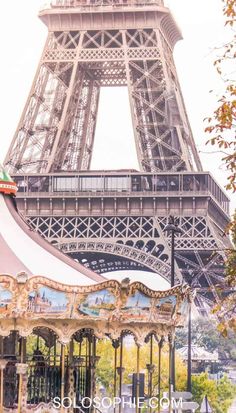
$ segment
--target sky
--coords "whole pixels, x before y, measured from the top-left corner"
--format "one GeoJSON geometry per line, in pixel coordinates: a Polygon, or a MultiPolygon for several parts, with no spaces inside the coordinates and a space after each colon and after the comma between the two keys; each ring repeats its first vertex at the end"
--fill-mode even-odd
{"type": "MultiPolygon", "coordinates": [[[[222,88],[222,83],[212,64],[215,56],[213,52],[215,47],[223,44],[227,37],[222,14],[222,0],[166,0],[166,4],[170,7],[182,32],[184,39],[176,45],[174,55],[178,74],[187,110],[196,144],[202,160],[204,169],[210,171],[223,187],[226,183],[226,174],[218,154],[209,154],[212,149],[204,144],[208,137],[204,133],[204,126],[203,119],[211,114],[216,104],[216,95],[222,88]],[[213,89],[214,93],[208,93],[213,89]]],[[[47,29],[37,17],[38,12],[43,0],[12,0],[1,4],[0,27],[1,64],[0,69],[1,88],[0,99],[1,118],[0,129],[0,162],[4,159],[7,150],[14,134],[29,92],[46,37],[47,29]]],[[[126,88],[103,89],[101,93],[95,141],[94,154],[92,162],[92,169],[107,169],[138,168],[132,129],[128,97],[126,88]]],[[[236,207],[236,198],[231,196],[232,200],[232,205],[236,207]]]]}

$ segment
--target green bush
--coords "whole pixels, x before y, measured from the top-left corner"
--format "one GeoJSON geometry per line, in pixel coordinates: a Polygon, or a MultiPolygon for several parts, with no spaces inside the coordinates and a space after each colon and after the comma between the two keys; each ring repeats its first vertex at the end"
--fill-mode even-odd
{"type": "Polygon", "coordinates": [[[210,405],[214,409],[214,413],[227,413],[228,409],[236,395],[236,386],[232,385],[229,379],[225,376],[217,382],[209,379],[207,373],[203,373],[199,375],[193,376],[192,381],[192,386],[193,400],[198,402],[200,406],[205,395],[207,394],[210,405]]]}

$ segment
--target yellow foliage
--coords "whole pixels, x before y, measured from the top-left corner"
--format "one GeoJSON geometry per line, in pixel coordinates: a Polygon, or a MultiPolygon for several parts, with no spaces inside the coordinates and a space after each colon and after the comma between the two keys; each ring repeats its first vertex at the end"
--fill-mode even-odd
{"type": "MultiPolygon", "coordinates": [[[[228,184],[226,185],[226,189],[231,189],[236,192],[236,142],[235,135],[232,140],[233,133],[232,135],[227,132],[235,129],[236,125],[236,91],[235,82],[229,80],[227,74],[223,73],[222,64],[228,60],[232,61],[236,59],[236,45],[235,36],[233,36],[231,41],[224,45],[221,50],[221,57],[217,57],[214,64],[219,74],[225,77],[227,76],[225,92],[217,102],[218,106],[211,117],[206,118],[208,125],[205,129],[206,132],[215,135],[206,143],[211,143],[212,145],[216,145],[222,150],[227,150],[227,154],[222,159],[230,173],[228,177],[228,184]]],[[[230,24],[232,27],[236,22],[236,0],[222,0],[224,4],[223,8],[223,12],[226,17],[226,24],[230,24]]]]}
{"type": "MultiPolygon", "coordinates": [[[[98,342],[97,349],[97,353],[100,357],[97,367],[97,382],[103,385],[108,393],[112,394],[114,381],[114,349],[111,344],[110,340],[102,340],[98,342]]],[[[124,341],[123,352],[123,365],[124,369],[123,376],[123,384],[131,384],[132,380],[132,374],[137,372],[137,347],[131,337],[129,339],[124,341]]],[[[161,391],[165,391],[168,390],[169,378],[169,358],[168,345],[165,345],[162,350],[161,363],[161,391]]],[[[176,353],[176,388],[181,391],[186,389],[187,373],[186,367],[180,357],[176,353]]],[[[147,364],[150,364],[150,343],[147,343],[140,348],[139,367],[139,371],[145,373],[146,377],[146,386],[145,391],[148,392],[147,385],[147,364]]],[[[154,340],[153,349],[153,358],[152,363],[156,366],[153,374],[153,394],[158,394],[158,345],[154,340]]],[[[120,349],[117,350],[117,367],[120,366],[119,360],[120,356],[120,349]]]]}

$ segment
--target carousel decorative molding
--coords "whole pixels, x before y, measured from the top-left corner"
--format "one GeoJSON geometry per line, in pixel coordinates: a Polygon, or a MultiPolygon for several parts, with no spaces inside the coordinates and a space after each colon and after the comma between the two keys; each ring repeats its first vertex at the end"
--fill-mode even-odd
{"type": "Polygon", "coordinates": [[[143,341],[152,330],[158,335],[166,335],[177,326],[181,326],[185,307],[192,298],[191,289],[185,285],[179,285],[167,291],[153,291],[140,282],[130,283],[128,277],[121,282],[111,280],[91,286],[71,286],[59,283],[40,276],[28,278],[26,273],[21,273],[15,278],[9,275],[0,276],[1,301],[0,306],[0,333],[4,336],[8,335],[13,330],[18,330],[22,337],[28,337],[37,326],[52,329],[58,336],[61,342],[67,342],[78,329],[78,325],[84,328],[94,328],[96,337],[100,338],[109,333],[113,340],[120,336],[122,330],[130,329],[135,335],[138,341],[143,341]]]}

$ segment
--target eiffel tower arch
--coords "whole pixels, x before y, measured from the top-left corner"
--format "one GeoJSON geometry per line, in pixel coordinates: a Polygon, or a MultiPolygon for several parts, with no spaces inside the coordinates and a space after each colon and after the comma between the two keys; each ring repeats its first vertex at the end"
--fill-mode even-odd
{"type": "Polygon", "coordinates": [[[179,218],[182,235],[176,239],[176,281],[191,280],[192,275],[196,276],[202,288],[196,299],[199,309],[218,301],[216,285],[224,283],[224,251],[230,244],[228,239],[222,235],[229,220],[229,200],[209,173],[203,172],[187,116],[173,58],[173,49],[181,34],[169,10],[161,0],[54,0],[40,11],[39,16],[48,28],[48,36],[31,90],[16,132],[4,163],[19,185],[17,199],[18,207],[33,228],[57,247],[100,274],[121,269],[133,269],[148,270],[170,279],[170,240],[164,229],[170,214],[179,218]],[[90,171],[94,140],[100,89],[107,86],[112,87],[127,86],[131,111],[134,135],[140,171],[90,171]]]}

